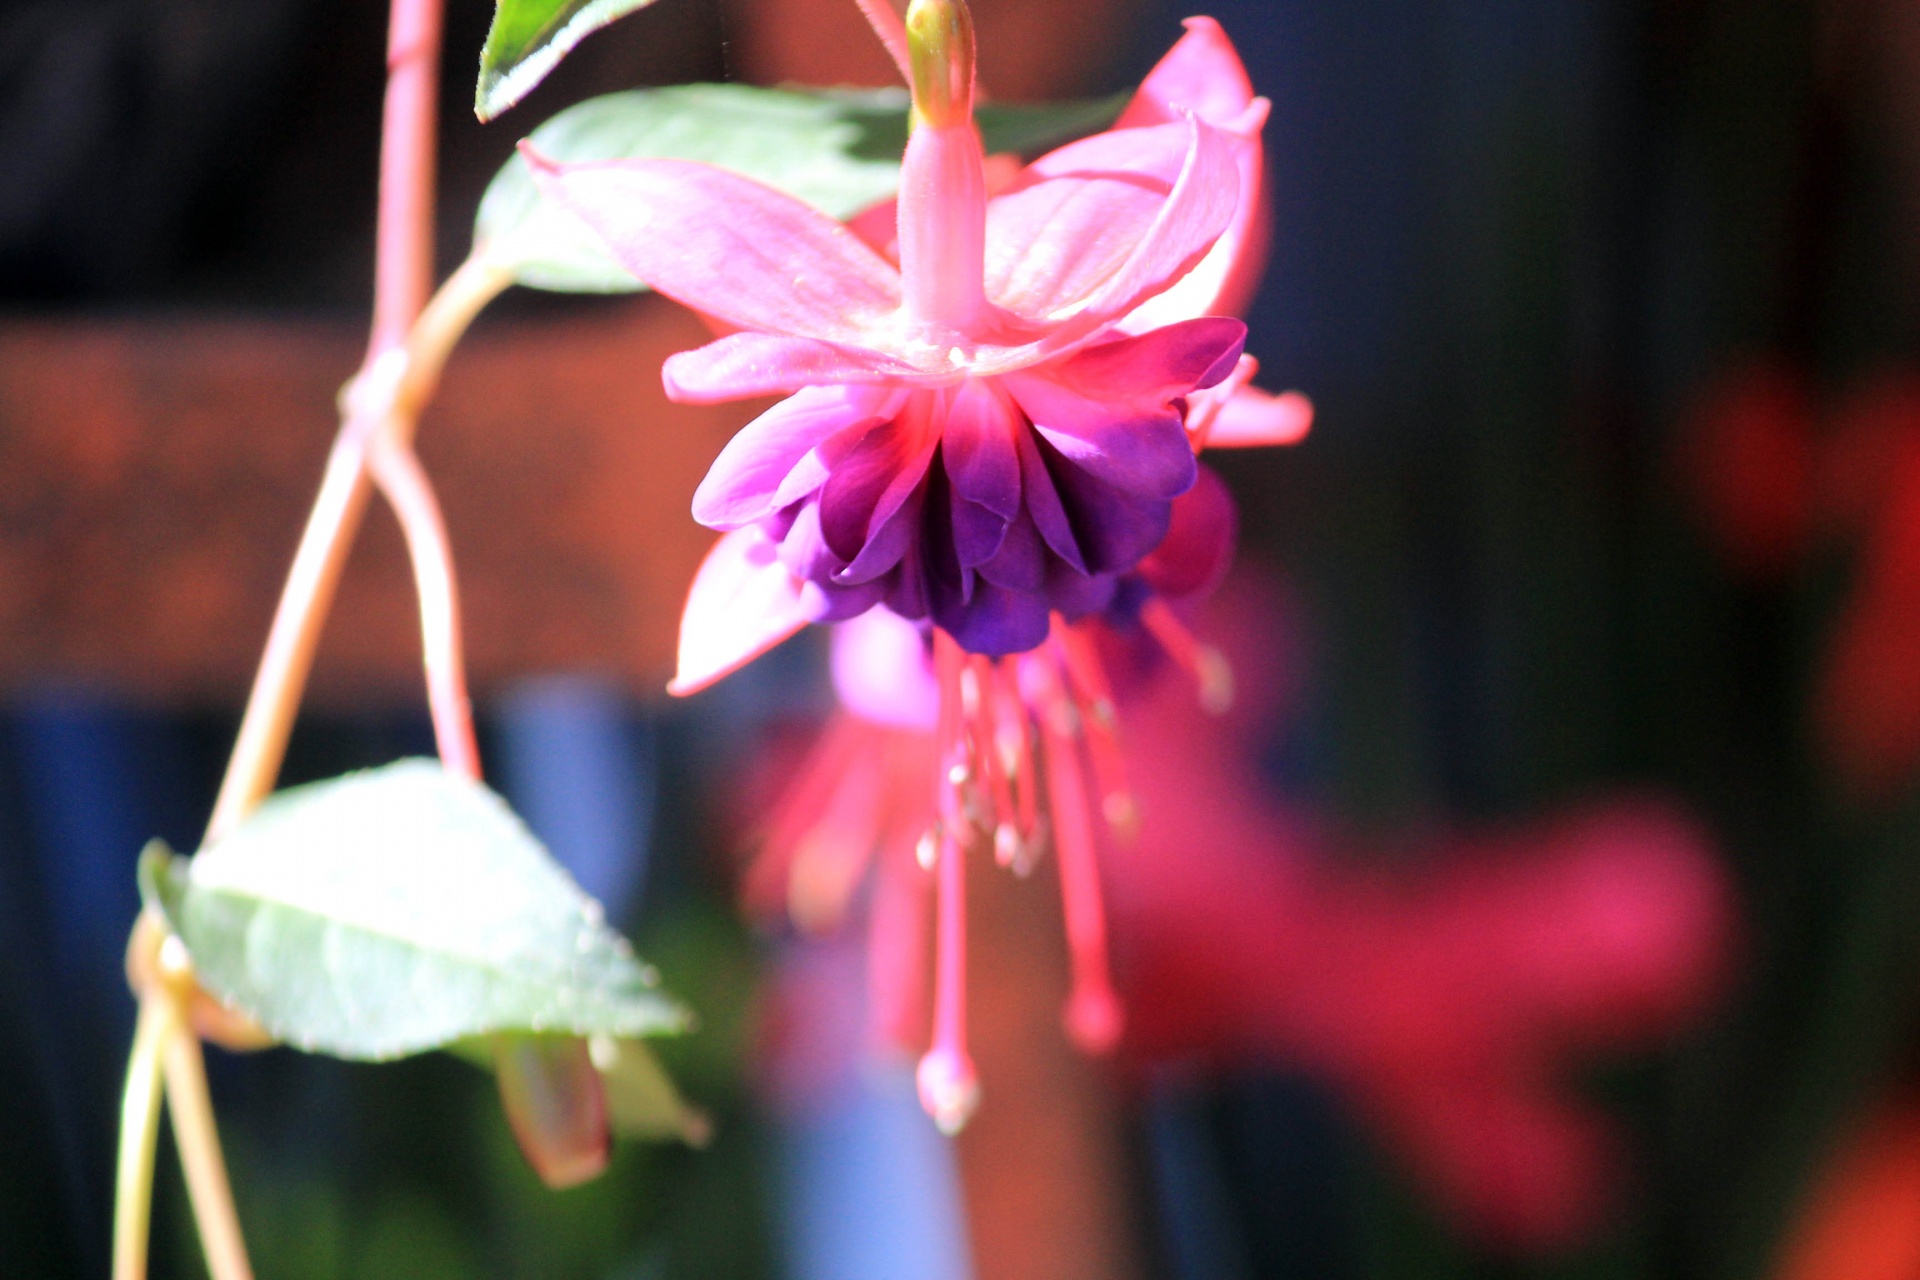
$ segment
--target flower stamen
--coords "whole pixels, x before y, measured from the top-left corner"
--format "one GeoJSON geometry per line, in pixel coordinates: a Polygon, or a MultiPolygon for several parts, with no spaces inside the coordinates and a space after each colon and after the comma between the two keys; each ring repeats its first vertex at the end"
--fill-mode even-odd
{"type": "Polygon", "coordinates": [[[1233,669],[1216,646],[1199,641],[1163,600],[1154,597],[1140,609],[1140,621],[1173,661],[1189,673],[1197,682],[1200,706],[1212,715],[1224,714],[1231,707],[1234,697],[1233,669]]]}
{"type": "Polygon", "coordinates": [[[1039,660],[1032,664],[1044,686],[1048,712],[1039,717],[1045,753],[1049,799],[1056,842],[1071,973],[1071,988],[1064,1019],[1067,1034],[1084,1052],[1108,1053],[1120,1039],[1124,1016],[1110,978],[1106,921],[1096,859],[1094,834],[1080,754],[1080,717],[1052,665],[1039,660]]]}
{"type": "Polygon", "coordinates": [[[1099,793],[1102,813],[1112,830],[1129,839],[1138,828],[1138,806],[1127,783],[1118,730],[1118,718],[1111,686],[1090,637],[1082,629],[1071,627],[1056,615],[1052,636],[1075,692],[1075,699],[1084,725],[1095,784],[1099,793]]]}

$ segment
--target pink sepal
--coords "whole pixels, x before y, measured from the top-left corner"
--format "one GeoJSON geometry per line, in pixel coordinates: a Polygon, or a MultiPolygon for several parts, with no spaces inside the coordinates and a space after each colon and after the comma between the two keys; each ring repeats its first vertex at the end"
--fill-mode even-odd
{"type": "Polygon", "coordinates": [[[667,686],[669,693],[681,697],[700,691],[777,645],[814,619],[814,607],[803,594],[801,581],[777,558],[777,549],[757,527],[723,534],[705,558],[691,587],[681,622],[676,676],[667,686]]]}
{"type": "Polygon", "coordinates": [[[844,347],[814,339],[742,331],[669,357],[662,366],[662,379],[668,398],[679,404],[712,404],[767,395],[790,394],[809,386],[927,380],[929,375],[870,350],[844,347]]]}
{"type": "Polygon", "coordinates": [[[716,166],[696,162],[659,159],[557,164],[522,142],[521,149],[542,191],[591,226],[622,266],[661,293],[738,328],[857,344],[865,331],[884,323],[900,305],[900,274],[843,225],[793,197],[716,166]]]}
{"type": "Polygon", "coordinates": [[[1123,129],[1166,123],[1178,119],[1182,108],[1216,124],[1238,115],[1253,98],[1252,84],[1236,50],[1216,19],[1197,15],[1184,20],[1185,34],[1148,74],[1113,127],[1123,129]]]}
{"type": "Polygon", "coordinates": [[[1307,397],[1297,392],[1270,393],[1248,385],[1236,390],[1221,406],[1206,439],[1207,448],[1228,448],[1295,445],[1308,435],[1313,419],[1313,406],[1307,397]]]}

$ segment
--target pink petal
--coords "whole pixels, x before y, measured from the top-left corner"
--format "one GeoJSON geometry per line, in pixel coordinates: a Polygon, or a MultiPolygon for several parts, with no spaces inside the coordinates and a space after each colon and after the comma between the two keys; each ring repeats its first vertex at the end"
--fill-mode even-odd
{"type": "Polygon", "coordinates": [[[871,722],[930,733],[936,728],[939,693],[922,629],[881,606],[833,628],[830,667],[834,688],[844,708],[871,722]]]}
{"type": "Polygon", "coordinates": [[[834,345],[821,340],[756,333],[735,333],[690,351],[677,353],[666,360],[661,371],[668,397],[678,403],[709,404],[765,395],[792,393],[804,387],[832,383],[877,383],[919,376],[911,367],[871,351],[834,345]]]}
{"type": "Polygon", "coordinates": [[[814,451],[823,442],[840,432],[875,427],[896,413],[905,394],[878,387],[806,387],[773,407],[738,432],[721,452],[696,491],[692,505],[694,520],[713,529],[730,530],[754,523],[818,487],[827,477],[827,470],[814,451]],[[811,457],[815,460],[809,468],[800,465],[811,457]]]}
{"type": "Polygon", "coordinates": [[[1215,386],[1236,371],[1247,332],[1244,322],[1231,318],[1207,317],[1170,324],[1141,335],[1103,342],[1088,347],[1046,370],[1046,377],[1089,398],[1147,402],[1162,406],[1197,389],[1215,386]]]}
{"type": "Polygon", "coordinates": [[[1201,465],[1195,485],[1187,493],[1174,500],[1168,534],[1138,565],[1138,573],[1157,594],[1178,599],[1211,593],[1224,579],[1231,565],[1237,536],[1237,509],[1225,484],[1211,468],[1201,465]]]}
{"type": "Polygon", "coordinates": [[[1021,316],[1037,321],[1077,300],[1118,269],[1160,213],[1186,161],[1192,143],[1183,122],[1154,128],[1097,134],[1049,153],[1025,171],[1012,189],[988,202],[985,285],[989,298],[1021,316]]]}
{"type": "Polygon", "coordinates": [[[1265,269],[1271,230],[1271,214],[1265,185],[1263,151],[1259,135],[1270,107],[1266,99],[1257,99],[1238,120],[1217,122],[1232,140],[1242,193],[1231,222],[1202,260],[1173,286],[1146,301],[1121,321],[1120,327],[1132,332],[1140,332],[1195,315],[1240,315],[1251,302],[1265,269]]]}
{"type": "Polygon", "coordinates": [[[1217,126],[1240,114],[1253,98],[1252,84],[1234,47],[1216,20],[1205,16],[1188,18],[1183,22],[1186,32],[1145,78],[1113,128],[1123,129],[1162,124],[1179,119],[1184,109],[1217,126]]]}
{"type": "Polygon", "coordinates": [[[619,263],[662,294],[741,328],[860,346],[867,331],[884,323],[900,305],[900,274],[841,224],[792,197],[715,166],[678,160],[632,160],[563,165],[549,161],[523,142],[522,150],[542,191],[595,229],[619,263]]]}
{"type": "Polygon", "coordinates": [[[1183,125],[1112,131],[1063,148],[1033,165],[1032,182],[988,205],[988,297],[1025,319],[1050,323],[1054,330],[1039,342],[1042,350],[1058,350],[1086,337],[1172,285],[1200,261],[1233,218],[1240,193],[1234,141],[1222,131],[1192,118],[1183,125]],[[1178,170],[1169,186],[1166,173],[1178,155],[1178,170]]]}
{"type": "Polygon", "coordinates": [[[1292,445],[1305,438],[1312,424],[1313,408],[1309,399],[1297,392],[1270,393],[1249,386],[1240,388],[1222,405],[1204,441],[1209,448],[1228,448],[1292,445]]]}
{"type": "Polygon", "coordinates": [[[714,545],[696,575],[682,616],[676,676],[666,688],[676,697],[696,693],[775,646],[813,620],[813,611],[803,599],[800,580],[777,559],[775,546],[755,527],[724,534],[714,545]]]}

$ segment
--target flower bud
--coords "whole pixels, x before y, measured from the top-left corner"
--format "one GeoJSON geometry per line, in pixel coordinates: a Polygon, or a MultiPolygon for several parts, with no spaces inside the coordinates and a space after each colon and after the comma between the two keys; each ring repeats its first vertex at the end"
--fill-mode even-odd
{"type": "Polygon", "coordinates": [[[975,49],[972,21],[965,0],[912,0],[905,17],[912,73],[912,92],[915,120],[940,129],[965,124],[971,119],[974,75],[975,49]]]}

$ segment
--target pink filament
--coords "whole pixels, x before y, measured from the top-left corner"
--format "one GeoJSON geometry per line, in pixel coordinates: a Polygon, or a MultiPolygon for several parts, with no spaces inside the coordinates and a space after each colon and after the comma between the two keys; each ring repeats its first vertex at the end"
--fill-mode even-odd
{"type": "Polygon", "coordinates": [[[1047,705],[1039,716],[1046,752],[1048,784],[1070,960],[1072,987],[1065,1014],[1068,1035],[1087,1053],[1106,1053],[1118,1043],[1124,1018],[1109,975],[1107,932],[1084,775],[1079,754],[1077,714],[1056,676],[1048,681],[1047,705]]]}
{"type": "Polygon", "coordinates": [[[1056,619],[1052,635],[1077,696],[1076,701],[1086,733],[1095,782],[1099,790],[1103,814],[1115,829],[1129,835],[1137,817],[1134,800],[1126,781],[1124,759],[1118,737],[1113,693],[1092,641],[1084,632],[1056,619]]]}
{"type": "Polygon", "coordinates": [[[1001,731],[1007,733],[1016,747],[1011,779],[1015,795],[1017,828],[1022,844],[1031,847],[1037,836],[1038,780],[1035,772],[1027,713],[1016,688],[1013,659],[994,665],[991,693],[1001,731]]]}
{"type": "Polygon", "coordinates": [[[1140,614],[1141,623],[1173,660],[1196,680],[1202,708],[1216,715],[1225,712],[1233,701],[1233,681],[1231,668],[1218,650],[1197,640],[1163,600],[1155,597],[1142,607],[1140,614]]]}
{"type": "Polygon", "coordinates": [[[978,695],[972,708],[971,727],[974,743],[974,755],[986,777],[993,813],[993,834],[996,860],[1003,866],[1011,865],[1017,855],[1019,833],[1014,824],[1016,812],[1011,785],[998,743],[1000,719],[993,660],[978,655],[971,657],[969,665],[978,695]]]}
{"type": "Polygon", "coordinates": [[[966,919],[964,845],[966,826],[959,799],[960,781],[953,775],[967,767],[960,676],[965,659],[955,643],[943,631],[934,631],[936,667],[940,689],[938,809],[941,828],[937,858],[934,1021],[932,1045],[918,1067],[917,1081],[922,1104],[944,1133],[955,1133],[964,1125],[978,1102],[978,1080],[966,1045],[966,919]]]}

